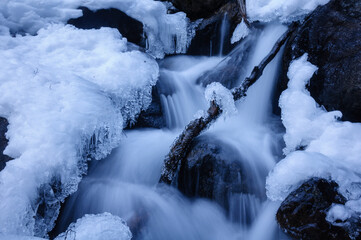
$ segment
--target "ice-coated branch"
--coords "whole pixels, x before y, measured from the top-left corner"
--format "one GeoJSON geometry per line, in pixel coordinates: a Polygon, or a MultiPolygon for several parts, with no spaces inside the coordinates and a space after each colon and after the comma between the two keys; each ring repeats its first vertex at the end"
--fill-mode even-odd
{"type": "MultiPolygon", "coordinates": [[[[215,101],[212,101],[208,110],[207,115],[196,119],[190,122],[173,144],[168,154],[165,159],[159,183],[172,184],[179,169],[182,161],[186,156],[190,148],[193,139],[198,136],[203,131],[208,128],[210,124],[216,120],[221,114],[222,110],[215,101]]],[[[250,76],[242,82],[241,86],[232,90],[233,99],[236,101],[246,96],[246,93],[249,87],[253,85],[262,75],[264,69],[272,60],[277,54],[283,45],[290,36],[297,28],[299,24],[295,22],[290,25],[288,29],[277,41],[272,49],[259,65],[254,68],[250,76]]]]}

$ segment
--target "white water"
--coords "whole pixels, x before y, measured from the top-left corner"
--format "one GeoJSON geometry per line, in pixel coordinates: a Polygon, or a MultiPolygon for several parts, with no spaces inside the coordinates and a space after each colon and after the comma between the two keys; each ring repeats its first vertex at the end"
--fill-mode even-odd
{"type": "MultiPolygon", "coordinates": [[[[252,193],[236,194],[230,197],[230,212],[229,216],[216,204],[204,199],[189,200],[172,188],[164,186],[157,186],[164,158],[170,146],[181,130],[199,109],[205,109],[207,105],[203,98],[203,89],[195,84],[198,77],[205,71],[213,68],[222,58],[176,56],[166,59],[161,64],[160,94],[168,129],[164,130],[132,130],[125,132],[126,137],[121,146],[106,159],[91,167],[88,175],[81,183],[77,192],[68,200],[58,226],[63,232],[68,224],[87,213],[96,213],[109,212],[126,219],[131,226],[140,219],[145,220],[138,226],[141,230],[136,239],[153,239],[158,240],[181,239],[187,240],[238,239],[250,239],[259,240],[284,239],[279,235],[274,215],[279,204],[265,200],[265,178],[274,165],[277,159],[274,149],[281,148],[277,143],[278,134],[273,131],[270,111],[271,96],[277,73],[279,56],[267,67],[262,77],[249,91],[247,99],[238,105],[238,113],[226,119],[221,118],[205,134],[211,133],[221,140],[237,149],[247,167],[247,172],[254,180],[251,185],[252,193]]],[[[285,27],[271,24],[266,28],[256,44],[254,53],[247,63],[248,74],[255,65],[266,55],[280,35],[285,31],[285,27]]]]}
{"type": "Polygon", "coordinates": [[[225,13],[222,20],[220,31],[220,39],[219,56],[222,56],[223,54],[223,49],[226,36],[227,32],[229,29],[229,23],[227,17],[227,13],[225,13]]]}

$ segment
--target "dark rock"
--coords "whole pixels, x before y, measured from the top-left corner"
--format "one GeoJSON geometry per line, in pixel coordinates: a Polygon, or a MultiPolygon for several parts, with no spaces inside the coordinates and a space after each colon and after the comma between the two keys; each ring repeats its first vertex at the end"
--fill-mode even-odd
{"type": "Polygon", "coordinates": [[[206,18],[211,16],[223,5],[229,1],[230,0],[171,0],[171,1],[175,7],[182,11],[186,13],[189,18],[192,19],[206,18]]]}
{"type": "Polygon", "coordinates": [[[309,54],[308,60],[319,68],[310,81],[309,89],[313,98],[320,104],[324,106],[328,111],[335,110],[340,110],[343,114],[343,120],[361,122],[361,23],[361,1],[357,0],[333,0],[326,5],[318,7],[306,20],[302,27],[292,35],[286,47],[283,60],[284,70],[281,86],[282,90],[286,88],[288,80],[286,75],[289,64],[292,60],[299,57],[305,53],[309,54]]]}
{"type": "Polygon", "coordinates": [[[102,27],[109,27],[118,29],[122,36],[126,37],[128,41],[138,45],[144,48],[145,46],[145,40],[143,32],[143,24],[140,22],[130,17],[121,11],[117,9],[112,8],[108,9],[104,9],[98,10],[94,12],[85,7],[80,7],[84,15],[75,19],[70,19],[67,23],[73,25],[78,28],[85,29],[98,29],[102,27]]]}
{"type": "Polygon", "coordinates": [[[338,185],[333,181],[328,181],[324,179],[312,178],[303,184],[297,189],[288,195],[288,196],[282,203],[276,215],[277,220],[283,230],[294,238],[299,239],[311,240],[318,239],[326,239],[324,240],[338,239],[342,240],[351,239],[346,229],[339,226],[335,226],[325,220],[328,211],[333,203],[343,204],[347,201],[342,195],[338,193],[338,185]]]}
{"type": "Polygon", "coordinates": [[[166,127],[166,124],[163,116],[162,107],[161,105],[159,93],[157,89],[158,89],[158,82],[156,86],[152,88],[152,101],[150,105],[147,109],[148,110],[141,111],[141,112],[138,117],[134,126],[128,127],[129,128],[156,128],[160,129],[166,127]]]}
{"type": "Polygon", "coordinates": [[[254,42],[258,35],[258,31],[253,31],[253,34],[248,36],[235,48],[232,51],[229,55],[213,69],[207,72],[200,77],[196,82],[205,86],[213,82],[220,82],[224,86],[230,89],[239,86],[239,81],[241,76],[245,76],[246,72],[246,62],[248,59],[251,48],[254,42]]]}
{"type": "Polygon", "coordinates": [[[136,240],[137,239],[141,239],[142,231],[147,224],[148,220],[149,220],[149,216],[145,209],[141,208],[140,207],[128,221],[127,219],[127,224],[133,236],[132,235],[132,239],[136,240]]]}
{"type": "Polygon", "coordinates": [[[3,154],[3,152],[5,149],[8,143],[8,141],[5,135],[6,131],[7,133],[7,128],[9,124],[7,120],[7,119],[0,117],[0,171],[4,169],[6,165],[6,162],[12,160],[12,158],[8,156],[3,154]]]}
{"type": "Polygon", "coordinates": [[[199,137],[194,141],[190,150],[182,164],[178,174],[178,189],[184,194],[189,197],[199,197],[211,199],[215,201],[227,211],[232,220],[241,221],[241,215],[243,214],[246,223],[250,223],[254,213],[249,212],[245,213],[236,212],[235,206],[241,206],[240,201],[246,205],[248,210],[253,210],[251,206],[259,204],[261,200],[265,198],[265,194],[263,189],[258,187],[258,182],[257,175],[249,165],[247,161],[242,161],[243,159],[238,150],[231,146],[221,141],[216,139],[211,135],[204,135],[199,137]]]}
{"type": "Polygon", "coordinates": [[[235,46],[231,44],[230,40],[232,36],[234,30],[239,22],[241,22],[242,18],[240,14],[239,5],[235,2],[229,2],[222,7],[212,16],[206,19],[204,19],[196,29],[196,35],[192,40],[187,52],[188,55],[199,55],[214,56],[223,54],[224,55],[228,54],[235,46]]]}

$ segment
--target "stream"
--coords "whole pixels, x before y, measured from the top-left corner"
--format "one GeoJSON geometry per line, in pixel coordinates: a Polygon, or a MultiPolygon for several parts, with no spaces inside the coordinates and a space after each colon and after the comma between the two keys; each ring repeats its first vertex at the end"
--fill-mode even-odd
{"type": "MultiPolygon", "coordinates": [[[[163,129],[138,129],[126,130],[121,146],[116,149],[105,159],[90,165],[88,174],[82,181],[77,191],[65,202],[55,231],[64,232],[71,223],[87,214],[94,214],[108,212],[126,220],[133,233],[133,239],[175,240],[252,239],[259,240],[288,239],[278,228],[275,218],[275,213],[280,203],[268,201],[265,192],[265,180],[269,172],[280,158],[281,141],[283,130],[280,123],[280,119],[272,114],[272,99],[279,72],[282,50],[265,70],[262,77],[249,90],[246,98],[236,104],[238,112],[230,116],[220,117],[201,137],[214,138],[235,150],[238,161],[241,161],[248,179],[247,186],[250,192],[230,194],[229,198],[229,211],[225,211],[220,205],[209,199],[186,197],[173,187],[158,185],[164,158],[173,142],[187,124],[201,110],[207,109],[207,103],[204,97],[204,89],[196,80],[207,71],[214,69],[219,64],[227,60],[227,56],[200,57],[196,56],[171,56],[159,61],[160,69],[160,78],[157,86],[167,127],[163,129]]],[[[268,23],[259,33],[243,66],[245,70],[238,79],[237,86],[243,80],[271,49],[276,41],[287,28],[275,23],[268,23]]],[[[241,181],[240,178],[233,181],[241,181]]]]}

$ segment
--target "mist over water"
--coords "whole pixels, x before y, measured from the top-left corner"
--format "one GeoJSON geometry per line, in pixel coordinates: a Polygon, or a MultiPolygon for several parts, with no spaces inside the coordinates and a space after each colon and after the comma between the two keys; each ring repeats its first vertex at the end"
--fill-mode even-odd
{"type": "MultiPolygon", "coordinates": [[[[172,187],[158,185],[164,158],[173,142],[182,130],[198,111],[207,109],[207,103],[203,97],[204,88],[196,84],[196,80],[205,72],[214,68],[223,58],[219,57],[201,57],[179,56],[167,58],[160,63],[159,93],[167,128],[159,130],[153,129],[131,130],[125,132],[125,137],[120,147],[114,150],[112,154],[102,161],[94,163],[89,170],[89,174],[82,181],[77,192],[67,201],[57,227],[61,233],[73,222],[85,215],[109,212],[126,220],[132,229],[136,239],[174,240],[251,239],[258,240],[287,239],[280,234],[274,217],[279,203],[271,202],[265,196],[265,180],[268,173],[277,161],[277,151],[283,147],[279,146],[280,130],[274,124],[274,118],[271,113],[272,96],[277,77],[280,60],[280,53],[265,69],[262,77],[249,89],[246,99],[236,104],[238,112],[231,116],[221,117],[202,135],[213,136],[237,150],[246,172],[252,180],[248,187],[250,192],[233,194],[229,199],[229,214],[217,204],[207,199],[188,199],[172,187]]],[[[249,75],[251,71],[268,53],[276,41],[287,28],[283,26],[271,23],[263,29],[246,63],[246,74],[240,77],[239,82],[249,75]]]]}

